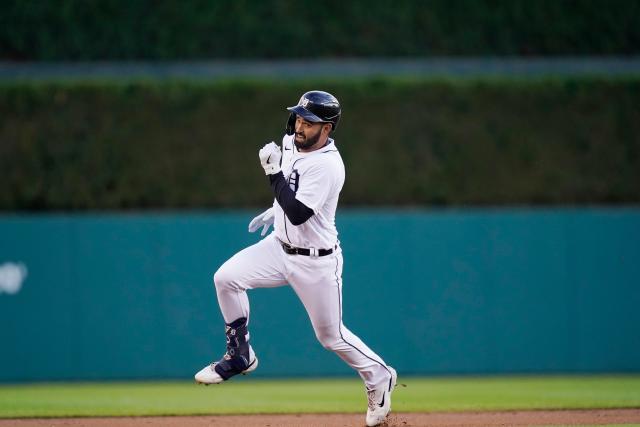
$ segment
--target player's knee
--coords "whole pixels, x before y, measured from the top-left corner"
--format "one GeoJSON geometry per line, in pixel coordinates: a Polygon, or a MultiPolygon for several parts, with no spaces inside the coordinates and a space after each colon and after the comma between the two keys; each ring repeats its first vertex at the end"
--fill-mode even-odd
{"type": "Polygon", "coordinates": [[[232,278],[226,269],[222,265],[214,274],[213,279],[214,285],[216,289],[224,289],[232,287],[232,278]]]}
{"type": "Polygon", "coordinates": [[[332,351],[338,350],[343,341],[339,334],[334,332],[330,329],[324,329],[316,331],[316,336],[321,345],[326,349],[332,351]]]}

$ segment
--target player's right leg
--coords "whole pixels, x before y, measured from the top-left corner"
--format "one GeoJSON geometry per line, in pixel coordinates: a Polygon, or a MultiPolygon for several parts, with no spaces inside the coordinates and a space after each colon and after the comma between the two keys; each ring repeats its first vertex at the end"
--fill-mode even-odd
{"type": "Polygon", "coordinates": [[[249,303],[246,290],[250,289],[281,286],[287,283],[283,273],[285,267],[283,262],[282,249],[277,245],[273,236],[269,236],[256,244],[244,249],[236,254],[222,265],[214,275],[214,282],[219,305],[225,322],[225,331],[227,343],[226,352],[222,358],[206,366],[195,375],[195,380],[200,383],[207,384],[215,384],[223,382],[236,375],[249,373],[257,367],[258,360],[249,342],[248,324],[250,315],[249,303]]]}
{"type": "Polygon", "coordinates": [[[289,256],[288,260],[293,265],[289,279],[293,288],[303,303],[308,314],[319,342],[327,349],[335,353],[358,373],[364,381],[368,400],[366,419],[366,426],[377,426],[384,422],[391,409],[391,396],[397,381],[397,372],[342,323],[342,253],[339,251],[329,257],[314,258],[289,256]]]}

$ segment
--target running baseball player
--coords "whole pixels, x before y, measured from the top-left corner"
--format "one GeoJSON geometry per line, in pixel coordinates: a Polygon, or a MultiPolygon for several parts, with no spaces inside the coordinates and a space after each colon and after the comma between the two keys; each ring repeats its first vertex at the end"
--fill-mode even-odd
{"type": "Polygon", "coordinates": [[[273,232],[257,243],[237,253],[223,264],[213,276],[218,301],[226,326],[226,352],[223,357],[200,370],[195,376],[197,382],[205,384],[221,383],[236,375],[252,372],[258,365],[258,359],[250,343],[248,328],[250,313],[247,289],[270,288],[290,284],[302,302],[308,314],[317,338],[324,347],[333,352],[359,373],[365,384],[368,400],[366,423],[370,427],[382,423],[390,411],[392,394],[397,380],[397,372],[342,324],[342,275],[343,259],[335,223],[336,208],[345,177],[344,165],[335,142],[329,135],[335,130],[341,115],[340,103],[333,95],[322,91],[310,91],[303,95],[296,106],[287,108],[290,112],[281,148],[273,142],[265,145],[259,152],[259,159],[269,180],[275,199],[272,207],[251,221],[248,231],[253,232],[261,228],[263,237],[273,223],[273,232]]]}

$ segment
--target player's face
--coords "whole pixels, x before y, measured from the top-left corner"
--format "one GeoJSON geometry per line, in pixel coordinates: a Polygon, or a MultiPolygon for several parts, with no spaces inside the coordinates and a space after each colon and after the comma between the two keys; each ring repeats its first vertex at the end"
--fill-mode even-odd
{"type": "Polygon", "coordinates": [[[312,123],[297,115],[295,127],[295,136],[294,143],[298,149],[304,149],[312,147],[317,144],[323,134],[324,124],[322,123],[312,123]]]}

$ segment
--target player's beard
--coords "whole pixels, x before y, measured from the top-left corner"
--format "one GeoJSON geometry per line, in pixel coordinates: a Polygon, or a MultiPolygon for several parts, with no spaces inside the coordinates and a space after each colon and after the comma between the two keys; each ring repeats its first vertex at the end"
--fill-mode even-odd
{"type": "Polygon", "coordinates": [[[322,129],[319,129],[317,133],[315,135],[311,136],[306,136],[306,138],[300,142],[294,137],[294,142],[295,146],[299,149],[306,149],[312,146],[317,143],[320,137],[322,129]]]}

